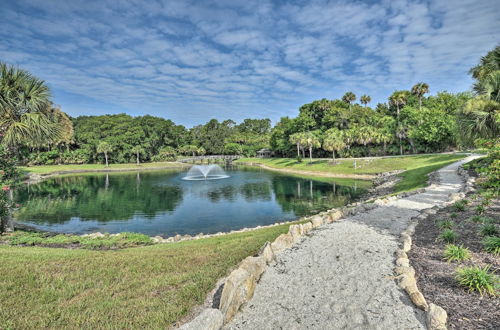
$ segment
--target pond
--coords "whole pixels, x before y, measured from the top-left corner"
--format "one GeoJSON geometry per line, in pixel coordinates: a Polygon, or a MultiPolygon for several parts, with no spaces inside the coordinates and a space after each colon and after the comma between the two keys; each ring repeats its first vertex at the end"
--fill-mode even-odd
{"type": "Polygon", "coordinates": [[[100,231],[110,233],[125,232],[138,232],[153,236],[158,235],[166,237],[178,234],[216,233],[292,220],[302,216],[309,215],[334,207],[342,206],[359,197],[370,186],[370,182],[362,181],[298,177],[254,168],[232,167],[225,170],[230,177],[218,180],[194,181],[182,180],[187,171],[172,170],[119,173],[95,173],[56,177],[45,180],[37,184],[26,185],[15,192],[15,201],[21,206],[15,213],[15,221],[40,229],[56,232],[81,234],[100,231]]]}

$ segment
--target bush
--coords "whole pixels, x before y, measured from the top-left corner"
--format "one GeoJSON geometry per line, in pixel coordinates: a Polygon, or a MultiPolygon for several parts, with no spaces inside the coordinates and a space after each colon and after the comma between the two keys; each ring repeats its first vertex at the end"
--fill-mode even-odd
{"type": "Polygon", "coordinates": [[[485,250],[490,253],[494,254],[495,256],[499,256],[500,254],[500,237],[496,236],[487,236],[483,241],[483,245],[485,250]]]}
{"type": "Polygon", "coordinates": [[[487,224],[483,224],[480,229],[480,234],[483,236],[498,236],[499,232],[497,226],[496,228],[495,224],[489,223],[485,223],[487,224]]]}
{"type": "Polygon", "coordinates": [[[499,282],[499,278],[490,272],[489,273],[490,266],[486,266],[483,268],[476,266],[471,267],[464,267],[456,271],[456,279],[459,284],[460,285],[466,288],[471,292],[474,291],[478,291],[482,295],[485,293],[493,295],[497,294],[499,282]]]}
{"type": "Polygon", "coordinates": [[[475,213],[479,215],[482,215],[485,211],[485,207],[481,205],[478,205],[475,209],[475,213]]]}
{"type": "Polygon", "coordinates": [[[458,236],[453,230],[449,229],[445,230],[444,230],[439,237],[441,240],[447,243],[451,243],[455,242],[458,236]]]}
{"type": "Polygon", "coordinates": [[[454,225],[454,223],[449,220],[442,220],[437,223],[437,224],[439,228],[443,230],[444,229],[452,229],[452,228],[454,225]]]}
{"type": "Polygon", "coordinates": [[[472,216],[469,220],[474,223],[482,223],[483,221],[483,217],[478,215],[474,215],[476,216],[472,216]]]}
{"type": "Polygon", "coordinates": [[[457,213],[454,212],[450,214],[450,218],[454,219],[458,217],[457,213]]]}
{"type": "Polygon", "coordinates": [[[449,262],[456,261],[460,262],[465,260],[470,259],[470,251],[462,246],[458,246],[451,244],[446,246],[444,253],[444,259],[448,261],[449,262]]]}

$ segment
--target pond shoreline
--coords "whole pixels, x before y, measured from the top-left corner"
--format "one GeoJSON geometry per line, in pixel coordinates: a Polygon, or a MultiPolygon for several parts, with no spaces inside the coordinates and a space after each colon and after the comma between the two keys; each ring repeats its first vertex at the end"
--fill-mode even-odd
{"type": "Polygon", "coordinates": [[[309,171],[288,169],[284,169],[272,167],[263,164],[251,162],[239,162],[236,164],[242,165],[258,167],[268,170],[273,171],[292,174],[297,174],[314,176],[332,178],[344,178],[349,179],[370,180],[374,180],[378,175],[364,174],[350,174],[334,173],[330,173],[314,171],[309,171]]]}

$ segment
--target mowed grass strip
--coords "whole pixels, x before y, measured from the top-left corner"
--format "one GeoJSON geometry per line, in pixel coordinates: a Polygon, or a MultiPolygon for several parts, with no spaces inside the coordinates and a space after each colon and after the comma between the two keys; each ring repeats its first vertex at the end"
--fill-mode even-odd
{"type": "Polygon", "coordinates": [[[255,254],[266,241],[271,241],[280,234],[287,232],[289,225],[282,225],[247,232],[191,241],[110,251],[98,251],[75,249],[0,246],[0,329],[22,329],[45,328],[55,329],[148,328],[168,328],[185,315],[197,304],[201,304],[218,279],[226,275],[245,257],[255,254]]]}
{"type": "Polygon", "coordinates": [[[150,162],[148,163],[142,163],[138,165],[134,163],[124,164],[110,164],[108,168],[103,164],[82,164],[60,165],[53,165],[23,166],[19,167],[22,171],[43,175],[54,173],[86,171],[106,171],[121,170],[125,171],[130,170],[152,169],[169,168],[181,168],[186,166],[184,164],[175,162],[150,162]]]}

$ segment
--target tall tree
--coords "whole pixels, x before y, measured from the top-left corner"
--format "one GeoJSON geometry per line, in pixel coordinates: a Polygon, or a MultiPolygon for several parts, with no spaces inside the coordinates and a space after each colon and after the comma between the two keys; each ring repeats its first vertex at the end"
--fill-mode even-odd
{"type": "Polygon", "coordinates": [[[335,128],[333,128],[326,131],[324,140],[323,141],[323,148],[324,150],[332,152],[332,160],[335,161],[335,154],[336,150],[338,152],[342,150],[346,147],[341,131],[335,128]]]}
{"type": "Polygon", "coordinates": [[[429,92],[429,85],[423,82],[419,82],[412,87],[411,92],[414,95],[418,97],[419,101],[419,108],[421,111],[422,103],[422,96],[429,92]]]}
{"type": "Polygon", "coordinates": [[[310,162],[312,162],[312,156],[313,148],[317,148],[321,146],[321,141],[318,135],[318,132],[314,131],[310,131],[308,132],[304,132],[303,135],[302,143],[309,149],[309,152],[310,162]]]}
{"type": "Polygon", "coordinates": [[[362,95],[360,99],[360,102],[366,107],[368,103],[372,102],[371,101],[371,97],[367,95],[362,95]]]}
{"type": "Polygon", "coordinates": [[[342,98],[342,100],[347,103],[348,103],[350,112],[352,110],[351,105],[352,107],[352,101],[353,103],[356,99],[356,95],[355,94],[351,92],[346,92],[342,98]]]}
{"type": "Polygon", "coordinates": [[[105,162],[107,168],[109,166],[108,161],[108,153],[112,152],[112,146],[107,142],[103,141],[99,143],[96,150],[99,153],[103,153],[105,157],[105,162]]]}
{"type": "Polygon", "coordinates": [[[139,145],[135,145],[130,151],[136,155],[136,164],[139,165],[140,165],[140,154],[143,154],[145,151],[143,147],[139,145]]]}
{"type": "Polygon", "coordinates": [[[302,139],[302,133],[296,133],[291,135],[290,135],[289,139],[290,143],[295,144],[297,149],[297,157],[300,157],[300,150],[302,139]]]}
{"type": "Polygon", "coordinates": [[[397,117],[399,120],[400,111],[401,107],[403,107],[407,103],[409,95],[409,92],[404,90],[400,90],[402,91],[396,91],[389,97],[389,101],[392,105],[396,106],[397,112],[397,117]]]}

